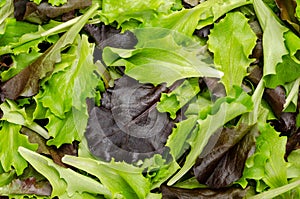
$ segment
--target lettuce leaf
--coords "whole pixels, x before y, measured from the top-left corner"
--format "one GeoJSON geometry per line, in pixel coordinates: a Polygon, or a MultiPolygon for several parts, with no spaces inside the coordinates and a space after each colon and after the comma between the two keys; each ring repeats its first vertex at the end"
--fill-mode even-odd
{"type": "Polygon", "coordinates": [[[261,133],[256,142],[256,150],[253,156],[250,157],[246,162],[245,169],[243,173],[243,176],[239,182],[244,188],[247,183],[246,179],[253,179],[258,182],[256,191],[260,192],[267,187],[262,184],[264,184],[271,188],[275,188],[283,186],[288,183],[287,178],[287,163],[284,159],[285,150],[285,146],[287,139],[286,137],[280,137],[278,132],[274,131],[276,130],[267,123],[263,124],[258,122],[258,128],[261,133]]]}
{"type": "Polygon", "coordinates": [[[48,132],[42,127],[35,122],[34,122],[32,117],[26,112],[25,108],[20,108],[15,102],[10,100],[7,100],[1,104],[0,107],[1,111],[3,112],[3,116],[1,119],[9,122],[12,123],[25,126],[30,129],[34,131],[39,134],[46,139],[50,138],[49,137],[48,132]]]}
{"type": "Polygon", "coordinates": [[[200,90],[198,83],[198,78],[193,78],[191,79],[185,80],[182,84],[170,93],[166,94],[167,93],[162,93],[160,100],[157,104],[156,108],[161,112],[167,112],[169,113],[171,118],[174,119],[176,118],[176,114],[179,109],[180,109],[186,104],[194,97],[195,97],[200,90]]]}
{"type": "MultiPolygon", "coordinates": [[[[48,4],[49,3],[53,6],[57,6],[62,5],[68,2],[66,1],[68,0],[48,0],[48,4]]],[[[42,1],[43,0],[30,0],[39,5],[42,1]]]]}
{"type": "Polygon", "coordinates": [[[194,33],[195,29],[200,29],[208,25],[213,24],[216,20],[229,11],[244,5],[250,4],[252,2],[249,0],[211,0],[202,2],[198,5],[190,9],[183,9],[179,11],[175,11],[168,15],[163,15],[158,18],[155,18],[150,21],[151,26],[158,27],[166,28],[174,30],[190,36],[194,33]]]}
{"type": "Polygon", "coordinates": [[[232,13],[227,13],[224,19],[223,19],[218,23],[215,24],[209,36],[208,45],[209,50],[214,53],[214,60],[216,67],[224,73],[224,76],[222,76],[221,80],[225,87],[227,94],[229,94],[234,86],[241,86],[243,79],[247,74],[247,69],[251,62],[255,61],[249,58],[256,43],[257,38],[255,34],[250,27],[248,20],[242,13],[238,12],[234,12],[232,13]],[[239,31],[235,30],[239,29],[239,31]]]}
{"type": "Polygon", "coordinates": [[[15,169],[17,175],[21,175],[26,167],[28,166],[28,164],[24,159],[18,152],[18,147],[22,146],[31,150],[35,150],[39,147],[35,144],[31,144],[28,140],[27,136],[20,134],[21,125],[10,123],[6,121],[1,121],[0,126],[1,124],[0,137],[0,162],[5,172],[8,172],[14,169],[15,169]]]}
{"type": "Polygon", "coordinates": [[[127,23],[127,24],[131,22],[134,24],[138,23],[137,24],[145,22],[146,20],[150,20],[156,17],[158,13],[162,12],[163,13],[167,13],[171,11],[171,9],[176,2],[175,0],[153,0],[149,2],[140,1],[124,0],[115,1],[113,0],[102,0],[101,20],[108,24],[112,24],[115,20],[117,23],[119,28],[127,23]]]}
{"type": "Polygon", "coordinates": [[[5,26],[7,18],[11,17],[13,14],[14,9],[13,8],[13,0],[2,0],[0,8],[0,34],[3,34],[5,31],[5,26]]]}
{"type": "Polygon", "coordinates": [[[278,18],[266,4],[261,0],[254,0],[253,3],[254,9],[258,18],[258,19],[263,31],[263,46],[264,62],[263,75],[265,76],[273,74],[276,74],[276,68],[277,64],[282,62],[282,56],[288,54],[287,50],[284,43],[284,36],[283,38],[284,33],[288,31],[288,29],[280,23],[278,18]]]}
{"type": "Polygon", "coordinates": [[[93,63],[93,53],[94,45],[90,44],[88,40],[87,36],[83,35],[82,38],[78,38],[77,41],[78,45],[76,49],[71,49],[62,61],[57,65],[53,75],[46,81],[42,84],[42,88],[39,93],[35,99],[42,103],[45,108],[49,108],[49,110],[59,118],[64,118],[65,113],[71,111],[72,107],[76,108],[78,110],[86,109],[85,100],[90,97],[94,96],[93,92],[97,86],[99,80],[94,72],[97,71],[97,67],[93,63]]]}
{"type": "Polygon", "coordinates": [[[210,77],[221,77],[222,73],[211,66],[210,57],[207,53],[204,47],[185,36],[165,29],[157,28],[148,28],[144,29],[136,29],[134,32],[137,37],[139,42],[136,47],[136,49],[121,49],[106,47],[103,52],[103,58],[105,63],[109,66],[126,66],[125,74],[134,78],[143,83],[151,83],[155,85],[166,82],[168,86],[172,85],[176,80],[192,77],[201,77],[205,76],[210,77]]]}
{"type": "Polygon", "coordinates": [[[47,178],[52,186],[52,192],[51,196],[52,198],[56,196],[60,198],[74,198],[85,197],[83,198],[89,197],[96,198],[95,196],[93,197],[89,194],[99,194],[104,195],[110,198],[111,194],[103,185],[95,180],[83,175],[76,172],[68,168],[64,168],[57,165],[50,159],[37,153],[23,147],[19,147],[18,151],[24,159],[26,159],[36,170],[47,178]]]}
{"type": "Polygon", "coordinates": [[[236,87],[236,92],[234,97],[230,97],[220,98],[210,109],[206,110],[206,114],[201,114],[200,112],[200,117],[197,121],[198,127],[198,131],[196,131],[194,135],[191,136],[191,139],[188,141],[191,147],[191,150],[187,156],[185,162],[183,166],[178,173],[169,180],[168,185],[171,185],[178,181],[183,175],[187,173],[194,164],[197,158],[201,153],[204,147],[207,143],[212,134],[215,133],[218,128],[222,127],[225,123],[244,113],[252,111],[253,104],[250,96],[243,92],[240,88],[236,87]]]}
{"type": "Polygon", "coordinates": [[[34,62],[24,69],[19,73],[15,76],[4,83],[1,87],[2,91],[2,95],[6,98],[15,99],[20,96],[26,96],[26,97],[34,95],[38,92],[39,88],[39,81],[44,78],[52,72],[55,63],[61,62],[61,52],[64,48],[73,43],[79,32],[84,25],[91,16],[93,16],[98,7],[98,4],[95,4],[82,16],[78,22],[74,25],[51,47],[44,53],[34,62]]]}
{"type": "Polygon", "coordinates": [[[116,162],[112,161],[108,163],[107,162],[99,161],[88,158],[74,157],[70,156],[66,156],[63,158],[63,162],[70,165],[87,172],[95,176],[110,190],[112,194],[112,198],[138,198],[143,199],[147,196],[150,191],[150,184],[147,178],[142,175],[143,169],[134,166],[123,162],[116,162]]]}

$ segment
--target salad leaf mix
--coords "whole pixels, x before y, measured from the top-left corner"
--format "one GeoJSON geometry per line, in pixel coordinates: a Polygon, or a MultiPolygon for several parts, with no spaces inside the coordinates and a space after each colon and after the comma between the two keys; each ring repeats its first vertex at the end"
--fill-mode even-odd
{"type": "Polygon", "coordinates": [[[148,1],[114,0],[0,0],[0,151],[0,198],[138,198],[142,199],[175,198],[300,198],[300,146],[300,91],[300,0],[208,0],[204,1],[182,0],[154,0],[148,1]]]}

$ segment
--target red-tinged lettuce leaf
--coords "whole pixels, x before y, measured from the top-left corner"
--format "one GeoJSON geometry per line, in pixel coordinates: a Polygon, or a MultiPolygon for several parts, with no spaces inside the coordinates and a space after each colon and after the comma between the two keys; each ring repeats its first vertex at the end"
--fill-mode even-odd
{"type": "Polygon", "coordinates": [[[86,1],[78,0],[50,0],[47,2],[37,3],[27,2],[25,6],[27,8],[22,8],[16,7],[25,11],[21,11],[19,15],[19,19],[21,20],[25,20],[37,23],[41,23],[49,21],[49,19],[53,19],[57,17],[70,12],[78,9],[82,9],[92,5],[92,1],[90,0],[84,0],[86,1]],[[59,5],[62,4],[64,5],[59,5]]]}
{"type": "Polygon", "coordinates": [[[18,151],[18,147],[22,146],[31,150],[36,150],[38,146],[34,144],[29,143],[27,136],[20,134],[20,132],[21,126],[19,125],[10,123],[5,121],[1,121],[0,140],[0,161],[3,168],[7,173],[9,171],[15,168],[17,175],[21,175],[26,167],[28,166],[27,162],[24,159],[19,153],[18,151]]]}
{"type": "Polygon", "coordinates": [[[89,158],[85,158],[70,156],[66,156],[63,158],[63,162],[97,177],[103,184],[106,187],[110,190],[111,194],[111,198],[133,198],[142,199],[147,198],[147,196],[150,192],[150,184],[149,179],[143,176],[143,168],[136,167],[130,164],[122,162],[115,162],[113,161],[109,162],[105,162],[96,160],[89,158]]]}
{"type": "Polygon", "coordinates": [[[93,179],[69,169],[61,167],[56,164],[50,159],[37,153],[27,149],[23,147],[19,147],[18,151],[24,159],[30,163],[35,169],[37,171],[46,178],[47,178],[51,185],[52,189],[51,198],[56,196],[60,198],[80,198],[78,197],[87,198],[91,194],[99,194],[104,195],[109,198],[111,195],[110,191],[106,188],[100,183],[93,179]]]}
{"type": "Polygon", "coordinates": [[[241,199],[245,197],[247,192],[247,189],[232,188],[214,189],[200,188],[202,189],[185,189],[173,187],[163,186],[161,188],[163,197],[161,198],[166,199],[214,199],[218,198],[223,199],[241,199]]]}
{"type": "Polygon", "coordinates": [[[183,166],[176,175],[172,177],[168,183],[168,185],[172,185],[176,182],[192,168],[196,161],[197,157],[201,154],[209,139],[216,131],[226,123],[240,115],[248,112],[252,111],[253,107],[253,103],[250,96],[249,96],[243,91],[240,88],[236,87],[236,92],[234,97],[226,97],[218,99],[213,106],[208,109],[201,110],[205,112],[199,113],[200,117],[197,121],[198,123],[198,131],[194,132],[194,133],[188,141],[191,147],[191,150],[187,156],[185,162],[183,166]]]}
{"type": "Polygon", "coordinates": [[[0,194],[3,195],[9,196],[18,195],[31,195],[46,196],[50,196],[51,194],[52,189],[49,183],[50,182],[45,181],[41,182],[37,182],[35,178],[33,177],[30,178],[22,180],[18,179],[14,179],[11,183],[5,186],[1,186],[0,189],[0,194]]]}
{"type": "Polygon", "coordinates": [[[175,81],[190,77],[201,77],[205,76],[210,77],[221,77],[223,73],[213,68],[211,58],[206,49],[197,42],[186,36],[177,32],[171,30],[159,28],[145,28],[141,29],[137,29],[133,31],[138,40],[138,43],[135,47],[135,49],[122,49],[106,47],[103,52],[103,61],[109,66],[126,66],[125,73],[126,74],[143,83],[150,83],[157,85],[166,82],[168,86],[172,85],[175,81]],[[149,74],[146,77],[145,74],[149,74]]]}
{"type": "Polygon", "coordinates": [[[224,84],[227,94],[230,94],[234,86],[241,86],[243,79],[247,74],[247,69],[254,60],[248,58],[252,53],[253,48],[255,47],[257,38],[255,34],[250,27],[248,20],[242,13],[238,12],[234,12],[232,13],[227,13],[224,19],[222,19],[219,23],[215,24],[209,36],[208,45],[209,50],[214,53],[214,62],[217,69],[221,70],[224,74],[221,79],[221,82],[224,84]]]}
{"type": "Polygon", "coordinates": [[[286,21],[292,25],[295,29],[295,30],[299,32],[300,30],[299,22],[297,18],[296,17],[296,9],[297,3],[296,5],[296,0],[275,0],[275,1],[277,5],[280,10],[280,15],[281,19],[286,21]]]}
{"type": "Polygon", "coordinates": [[[31,96],[36,94],[39,90],[39,81],[51,73],[53,69],[55,63],[61,62],[61,56],[60,54],[62,49],[73,43],[78,33],[84,25],[88,19],[92,16],[98,7],[98,3],[89,9],[79,20],[76,24],[71,27],[58,41],[41,56],[34,62],[24,69],[19,73],[15,76],[4,83],[1,87],[1,94],[4,98],[15,99],[21,96],[31,96]]]}
{"type": "Polygon", "coordinates": [[[239,126],[230,128],[229,127],[225,127],[219,131],[218,131],[211,137],[206,146],[201,154],[198,158],[194,167],[194,174],[197,178],[197,179],[201,184],[205,184],[212,188],[216,189],[230,185],[241,177],[244,167],[246,161],[249,156],[253,154],[250,153],[255,150],[255,138],[258,134],[257,129],[251,127],[246,124],[240,124],[239,126]]]}
{"type": "Polygon", "coordinates": [[[115,81],[115,86],[104,93],[102,98],[101,107],[93,107],[91,110],[87,129],[85,135],[90,150],[92,154],[104,160],[109,161],[113,158],[117,161],[136,162],[141,159],[150,157],[157,153],[161,154],[167,152],[165,145],[167,138],[172,131],[173,123],[168,117],[166,113],[159,113],[156,109],[156,103],[160,98],[160,93],[166,90],[165,86],[154,87],[150,85],[139,84],[136,80],[124,75],[123,77],[115,81]]]}
{"type": "Polygon", "coordinates": [[[12,55],[12,58],[13,62],[9,69],[5,71],[1,72],[1,81],[4,82],[16,75],[22,70],[29,65],[35,61],[41,54],[35,51],[31,51],[30,53],[21,53],[17,55],[12,55]]]}

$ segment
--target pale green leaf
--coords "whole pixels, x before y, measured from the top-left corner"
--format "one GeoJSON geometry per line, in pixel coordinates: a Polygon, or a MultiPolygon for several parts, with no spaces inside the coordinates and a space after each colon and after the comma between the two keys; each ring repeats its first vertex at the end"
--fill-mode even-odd
{"type": "Polygon", "coordinates": [[[273,74],[276,74],[276,68],[277,64],[282,62],[282,56],[288,54],[288,52],[285,46],[284,39],[284,33],[288,31],[288,29],[280,23],[278,18],[268,6],[261,0],[254,0],[253,3],[254,9],[258,18],[261,27],[263,31],[263,39],[262,37],[263,45],[263,50],[264,62],[263,75],[265,76],[273,74]]]}
{"type": "Polygon", "coordinates": [[[28,166],[27,162],[23,158],[19,153],[17,148],[21,146],[32,150],[36,150],[38,146],[34,144],[29,143],[27,136],[24,135],[20,133],[21,126],[16,124],[11,123],[4,121],[3,120],[0,124],[1,125],[0,136],[0,161],[3,168],[5,172],[7,172],[14,169],[16,170],[17,175],[21,175],[26,167],[28,166]]]}
{"type": "Polygon", "coordinates": [[[18,151],[22,156],[24,158],[40,173],[47,178],[52,186],[52,192],[51,197],[57,196],[60,198],[77,198],[81,197],[84,192],[94,194],[101,194],[106,196],[110,198],[111,194],[104,186],[95,180],[88,177],[80,174],[74,171],[69,168],[65,168],[60,166],[55,163],[50,159],[37,153],[27,149],[23,147],[19,147],[18,151]]]}
{"type": "Polygon", "coordinates": [[[102,0],[102,9],[101,14],[103,18],[102,20],[107,24],[111,24],[115,21],[117,22],[119,27],[126,25],[126,22],[139,22],[143,23],[147,20],[150,20],[156,17],[157,13],[160,12],[166,13],[171,11],[172,6],[175,4],[175,0],[162,0],[142,1],[120,0],[119,1],[111,0],[102,0]]]}
{"type": "Polygon", "coordinates": [[[173,12],[168,15],[162,15],[161,17],[150,20],[151,26],[160,27],[171,29],[182,33],[190,36],[194,33],[195,29],[200,29],[214,22],[223,15],[229,11],[244,5],[250,4],[252,2],[249,0],[211,0],[202,2],[198,5],[190,9],[183,9],[179,11],[173,12]]]}
{"type": "Polygon", "coordinates": [[[113,161],[108,163],[106,162],[94,160],[89,158],[85,158],[69,156],[66,156],[61,160],[65,163],[87,172],[97,177],[111,192],[113,198],[123,197],[126,198],[139,198],[143,199],[147,196],[150,191],[150,184],[147,178],[142,175],[143,169],[128,164],[124,162],[115,162],[113,161]]]}
{"type": "MultiPolygon", "coordinates": [[[[257,182],[261,181],[267,185],[271,188],[275,188],[283,186],[288,183],[287,178],[287,164],[284,159],[285,149],[287,138],[283,136],[279,136],[279,133],[275,131],[273,127],[266,123],[262,123],[258,122],[258,128],[261,133],[256,142],[256,150],[253,156],[252,156],[247,160],[241,181],[244,179],[253,179],[257,181],[257,182]]],[[[257,186],[257,191],[262,191],[259,187],[259,182],[257,186]]]]}
{"type": "Polygon", "coordinates": [[[201,77],[205,76],[210,77],[221,77],[223,73],[215,69],[214,69],[210,59],[210,55],[208,55],[206,49],[190,38],[178,33],[169,30],[158,28],[147,28],[145,29],[138,29],[134,31],[139,41],[135,49],[129,49],[105,48],[103,54],[103,59],[108,66],[121,66],[125,65],[126,67],[125,73],[143,83],[151,83],[155,85],[166,82],[168,86],[172,85],[176,80],[192,77],[201,77]]]}
{"type": "Polygon", "coordinates": [[[51,78],[42,85],[43,91],[41,91],[36,98],[38,101],[42,103],[45,108],[49,108],[52,113],[59,117],[63,119],[65,114],[71,110],[73,106],[78,110],[86,109],[85,100],[90,97],[93,97],[97,86],[99,81],[100,81],[94,73],[94,71],[97,71],[97,67],[93,63],[93,53],[94,45],[89,43],[87,36],[83,35],[82,39],[78,39],[78,46],[75,52],[70,52],[68,56],[62,57],[62,61],[57,65],[56,65],[54,73],[51,78]]]}
{"type": "Polygon", "coordinates": [[[25,110],[25,108],[19,108],[15,102],[10,100],[7,100],[1,104],[0,107],[3,113],[3,118],[2,116],[1,120],[5,120],[11,123],[12,123],[25,126],[30,129],[34,131],[39,134],[46,139],[50,138],[49,137],[48,132],[42,127],[33,121],[33,118],[28,115],[25,110]]]}
{"type": "Polygon", "coordinates": [[[216,67],[224,73],[224,75],[221,80],[225,87],[227,94],[229,94],[234,86],[241,86],[243,79],[247,74],[247,69],[251,62],[255,61],[249,58],[256,43],[257,38],[255,34],[250,27],[248,20],[242,13],[238,12],[228,13],[219,23],[215,24],[209,36],[208,45],[209,50],[214,53],[214,60],[216,67]]]}

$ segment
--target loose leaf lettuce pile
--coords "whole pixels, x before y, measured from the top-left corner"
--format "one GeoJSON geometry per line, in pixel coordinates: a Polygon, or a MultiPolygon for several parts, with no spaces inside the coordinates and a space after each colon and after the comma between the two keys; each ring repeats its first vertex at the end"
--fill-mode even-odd
{"type": "Polygon", "coordinates": [[[148,1],[114,0],[53,0],[49,1],[31,0],[22,1],[0,0],[0,94],[1,98],[0,141],[0,196],[11,198],[136,198],[144,199],[175,198],[300,198],[300,113],[300,91],[300,0],[208,0],[204,1],[156,0],[148,1]]]}

